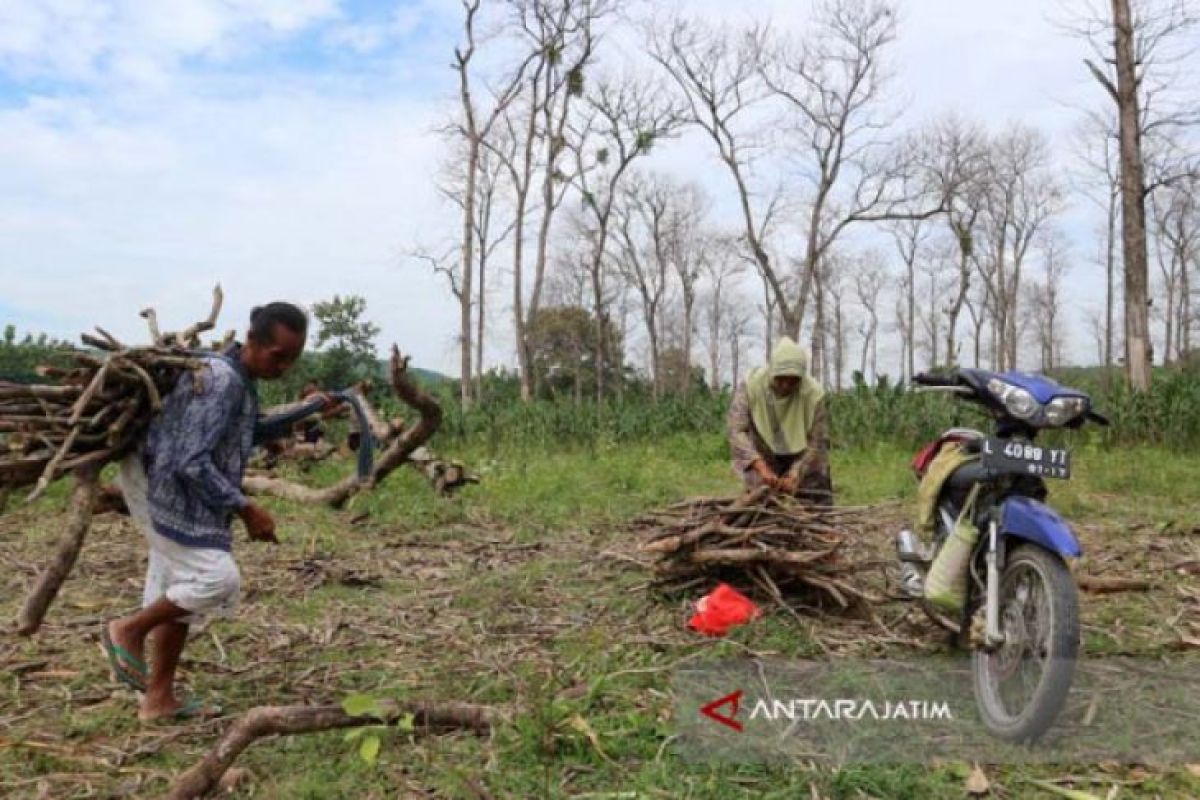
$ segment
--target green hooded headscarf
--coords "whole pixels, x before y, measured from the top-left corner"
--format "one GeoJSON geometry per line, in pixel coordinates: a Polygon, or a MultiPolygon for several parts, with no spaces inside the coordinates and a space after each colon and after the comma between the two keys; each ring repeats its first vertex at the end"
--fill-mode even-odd
{"type": "Polygon", "coordinates": [[[747,378],[747,390],[752,419],[758,433],[776,455],[794,455],[806,449],[808,442],[808,434],[813,422],[818,403],[824,396],[823,388],[808,374],[808,354],[790,338],[785,337],[776,346],[767,366],[756,369],[747,378]],[[791,396],[777,397],[770,385],[775,376],[793,376],[801,378],[800,386],[791,396]]]}

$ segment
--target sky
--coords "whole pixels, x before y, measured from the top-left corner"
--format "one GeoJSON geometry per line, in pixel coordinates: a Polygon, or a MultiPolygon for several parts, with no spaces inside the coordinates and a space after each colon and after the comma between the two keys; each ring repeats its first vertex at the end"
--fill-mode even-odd
{"type": "MultiPolygon", "coordinates": [[[[443,280],[409,255],[418,247],[437,249],[455,234],[456,212],[439,198],[433,183],[444,147],[437,131],[453,111],[456,76],[449,63],[458,36],[459,2],[449,0],[0,0],[0,323],[71,339],[96,324],[135,342],[146,335],[137,311],[153,305],[165,330],[183,327],[207,314],[211,287],[219,281],[227,298],[219,328],[244,327],[250,307],[277,298],[308,304],[339,293],[364,295],[382,348],[395,341],[421,366],[457,374],[456,308],[443,280]]],[[[1055,26],[1047,0],[910,0],[902,5],[900,38],[895,54],[895,98],[910,125],[952,110],[997,128],[1014,119],[1041,128],[1065,162],[1081,106],[1096,103],[1098,90],[1082,67],[1083,47],[1055,26]]],[[[811,5],[803,0],[685,0],[675,5],[690,13],[735,22],[769,18],[773,24],[801,30],[811,5]]],[[[1083,310],[1100,301],[1099,269],[1090,264],[1089,209],[1072,207],[1063,224],[1079,240],[1070,314],[1081,330],[1083,310]]],[[[711,192],[729,192],[719,165],[696,136],[665,144],[656,156],[663,169],[700,176],[711,192]]],[[[498,325],[488,362],[512,363],[511,344],[498,325]]],[[[1074,331],[1069,350],[1085,361],[1090,348],[1086,334],[1074,331]]],[[[628,43],[616,43],[609,59],[637,61],[628,43]]],[[[636,11],[660,10],[642,0],[636,11]]]]}

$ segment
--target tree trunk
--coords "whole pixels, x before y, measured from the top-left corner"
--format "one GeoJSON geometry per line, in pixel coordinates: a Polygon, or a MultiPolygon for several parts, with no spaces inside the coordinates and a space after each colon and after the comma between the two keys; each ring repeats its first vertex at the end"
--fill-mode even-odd
{"type": "Polygon", "coordinates": [[[681,383],[680,390],[682,394],[687,395],[691,388],[691,363],[692,341],[692,319],[695,296],[693,291],[684,291],[684,310],[683,353],[683,373],[680,379],[681,383]]]}
{"type": "Polygon", "coordinates": [[[20,635],[29,636],[37,632],[41,625],[46,613],[75,564],[90,527],[93,507],[96,498],[99,469],[94,463],[78,468],[74,473],[74,487],[72,491],[67,521],[53,560],[42,572],[27,596],[17,616],[17,631],[20,635]]]}
{"type": "Polygon", "coordinates": [[[475,360],[475,399],[479,402],[483,402],[484,358],[485,319],[486,293],[486,274],[487,258],[485,253],[481,253],[479,261],[478,284],[477,319],[476,345],[474,354],[475,360]]]}
{"type": "Polygon", "coordinates": [[[460,401],[464,412],[470,408],[472,397],[472,308],[474,276],[475,215],[478,167],[480,144],[474,129],[474,117],[464,70],[463,74],[463,105],[469,121],[467,174],[463,219],[460,306],[460,401]]]}
{"type": "Polygon", "coordinates": [[[970,246],[969,231],[952,225],[952,229],[958,239],[959,257],[959,284],[957,293],[947,312],[946,354],[947,366],[952,367],[957,366],[959,349],[956,339],[957,323],[963,306],[970,288],[970,246]]]}
{"type": "Polygon", "coordinates": [[[1110,191],[1107,215],[1106,240],[1106,283],[1104,349],[1104,371],[1103,384],[1106,389],[1110,387],[1111,375],[1113,367],[1113,342],[1115,307],[1115,291],[1114,280],[1115,270],[1116,226],[1118,195],[1117,191],[1110,191]]]}
{"type": "Polygon", "coordinates": [[[1126,374],[1130,386],[1138,391],[1148,391],[1151,384],[1152,347],[1149,333],[1148,255],[1146,231],[1146,198],[1139,104],[1139,89],[1135,51],[1135,35],[1130,0],[1112,0],[1115,34],[1116,88],[1119,124],[1120,168],[1124,272],[1126,374]]]}
{"type": "Polygon", "coordinates": [[[916,283],[915,258],[906,265],[908,278],[907,295],[907,329],[905,333],[907,340],[907,365],[908,379],[911,380],[915,376],[916,304],[916,283]]]}

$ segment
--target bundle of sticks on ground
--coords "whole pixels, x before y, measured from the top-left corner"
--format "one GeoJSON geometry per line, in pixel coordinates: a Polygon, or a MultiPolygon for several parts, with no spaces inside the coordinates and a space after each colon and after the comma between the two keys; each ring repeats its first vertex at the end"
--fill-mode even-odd
{"type": "Polygon", "coordinates": [[[851,575],[866,566],[847,557],[847,542],[865,540],[874,526],[872,509],[864,507],[819,507],[763,488],[737,497],[695,498],[649,514],[635,522],[635,531],[642,535],[641,551],[658,556],[654,566],[662,588],[683,588],[717,579],[756,586],[777,600],[784,594],[814,590],[845,608],[856,600],[875,601],[879,599],[852,583],[851,575]]]}
{"type": "Polygon", "coordinates": [[[34,385],[0,382],[0,433],[5,434],[5,444],[0,450],[0,487],[17,488],[35,486],[28,499],[36,498],[58,477],[74,469],[91,464],[98,465],[121,458],[136,444],[183,370],[196,368],[200,363],[195,354],[200,345],[199,334],[214,327],[222,300],[220,287],[215,288],[210,317],[177,334],[160,334],[152,309],[144,311],[154,342],[148,346],[128,347],[99,327],[96,335],[83,333],[82,340],[92,351],[79,350],[66,354],[73,367],[39,367],[39,374],[55,383],[34,385]]]}

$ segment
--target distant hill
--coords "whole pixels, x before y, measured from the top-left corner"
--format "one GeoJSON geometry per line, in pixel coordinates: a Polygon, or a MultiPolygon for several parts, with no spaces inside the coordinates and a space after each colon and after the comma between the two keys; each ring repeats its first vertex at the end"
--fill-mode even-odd
{"type": "MultiPolygon", "coordinates": [[[[421,383],[431,386],[454,381],[455,379],[434,370],[426,369],[409,365],[408,371],[421,383]]],[[[379,359],[379,365],[380,375],[385,376],[389,374],[390,366],[390,361],[385,359],[379,359]]]]}
{"type": "Polygon", "coordinates": [[[430,385],[434,385],[453,381],[454,379],[439,372],[417,367],[410,367],[409,370],[420,382],[430,385]]]}

